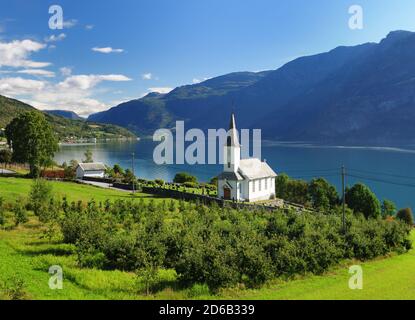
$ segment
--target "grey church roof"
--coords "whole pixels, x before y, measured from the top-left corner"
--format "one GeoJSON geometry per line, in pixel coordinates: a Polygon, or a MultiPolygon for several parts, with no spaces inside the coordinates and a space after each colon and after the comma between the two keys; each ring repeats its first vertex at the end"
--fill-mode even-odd
{"type": "Polygon", "coordinates": [[[272,177],[276,177],[277,175],[272,169],[266,162],[263,162],[256,158],[253,158],[249,159],[244,159],[240,161],[239,170],[239,171],[243,176],[248,178],[249,180],[265,178],[272,177]]]}
{"type": "Polygon", "coordinates": [[[244,180],[244,179],[239,173],[231,172],[222,172],[218,177],[219,180],[239,181],[244,180]]]}
{"type": "Polygon", "coordinates": [[[106,169],[105,165],[102,163],[78,163],[79,167],[84,171],[105,171],[106,169]]]}

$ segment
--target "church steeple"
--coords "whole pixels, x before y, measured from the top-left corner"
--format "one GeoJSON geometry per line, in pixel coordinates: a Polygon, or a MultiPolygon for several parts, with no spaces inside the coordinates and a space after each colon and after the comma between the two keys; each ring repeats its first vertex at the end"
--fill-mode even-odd
{"type": "Polygon", "coordinates": [[[227,142],[227,147],[231,147],[232,146],[236,147],[240,147],[236,125],[235,116],[232,112],[230,122],[228,135],[227,142]]]}
{"type": "Polygon", "coordinates": [[[235,116],[232,112],[229,129],[227,137],[227,142],[225,146],[224,159],[224,172],[236,172],[238,171],[241,155],[241,147],[239,142],[238,133],[236,126],[235,116]]]}

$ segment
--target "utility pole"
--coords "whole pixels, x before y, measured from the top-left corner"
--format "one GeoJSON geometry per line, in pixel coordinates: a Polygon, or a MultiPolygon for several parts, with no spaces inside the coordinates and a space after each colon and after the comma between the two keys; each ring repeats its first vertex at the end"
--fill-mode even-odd
{"type": "Polygon", "coordinates": [[[346,230],[345,215],[345,203],[346,199],[345,186],[345,178],[346,172],[345,167],[343,164],[341,172],[342,178],[342,195],[343,193],[342,202],[342,223],[343,231],[345,234],[346,230]]]}
{"type": "Polygon", "coordinates": [[[132,184],[133,194],[135,194],[135,175],[134,162],[135,154],[133,151],[132,156],[132,169],[133,179],[132,184]]]}

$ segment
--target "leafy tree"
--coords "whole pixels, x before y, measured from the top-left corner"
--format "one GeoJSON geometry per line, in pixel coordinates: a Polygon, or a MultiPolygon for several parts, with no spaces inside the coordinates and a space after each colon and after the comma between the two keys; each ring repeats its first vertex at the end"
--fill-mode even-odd
{"type": "Polygon", "coordinates": [[[122,167],[119,164],[115,164],[113,168],[113,171],[115,175],[124,175],[124,171],[122,167]]]}
{"type": "Polygon", "coordinates": [[[381,216],[381,206],[379,201],[374,193],[364,184],[358,183],[351,188],[346,190],[346,202],[349,208],[350,208],[356,213],[361,213],[367,218],[375,218],[381,216]]]}
{"type": "Polygon", "coordinates": [[[4,225],[6,222],[5,209],[3,204],[4,202],[4,200],[1,196],[0,198],[0,226],[4,226],[4,225]]]}
{"type": "Polygon", "coordinates": [[[218,185],[218,177],[215,177],[211,179],[209,183],[209,184],[217,187],[218,185]]]}
{"type": "Polygon", "coordinates": [[[382,209],[382,216],[385,217],[389,217],[393,216],[396,212],[396,206],[392,201],[385,199],[382,204],[381,211],[382,209]]]}
{"type": "Polygon", "coordinates": [[[275,184],[276,192],[276,196],[281,199],[286,199],[288,196],[288,187],[290,180],[290,179],[287,174],[282,174],[278,176],[277,176],[275,184]]]}
{"type": "Polygon", "coordinates": [[[9,164],[11,163],[12,159],[12,151],[11,153],[10,149],[1,149],[0,152],[0,163],[3,163],[5,167],[9,164]]]}
{"type": "Polygon", "coordinates": [[[130,169],[127,169],[124,174],[124,176],[123,180],[125,183],[129,183],[130,184],[134,182],[135,181],[135,177],[134,175],[130,169]]]}
{"type": "Polygon", "coordinates": [[[184,172],[180,173],[177,173],[174,178],[173,182],[176,183],[184,183],[188,182],[197,183],[197,178],[194,176],[184,172]]]}
{"type": "Polygon", "coordinates": [[[312,204],[314,208],[322,210],[327,210],[333,207],[338,204],[339,198],[338,194],[334,186],[332,185],[326,180],[322,178],[314,179],[310,182],[308,189],[309,196],[312,204]]]}
{"type": "Polygon", "coordinates": [[[30,167],[30,175],[33,177],[39,177],[40,173],[40,168],[50,164],[56,151],[58,150],[58,141],[50,125],[42,114],[38,112],[27,112],[14,119],[6,128],[6,134],[8,143],[12,148],[13,153],[12,160],[18,163],[29,163],[30,167]]]}
{"type": "Polygon", "coordinates": [[[84,154],[85,158],[83,161],[83,163],[92,163],[94,162],[93,157],[92,151],[89,149],[87,149],[84,154]]]}
{"type": "Polygon", "coordinates": [[[31,206],[35,214],[35,215],[39,217],[40,221],[44,222],[48,222],[48,213],[50,212],[49,208],[50,201],[52,197],[52,185],[44,179],[38,179],[34,181],[30,193],[31,206]]]}
{"type": "Polygon", "coordinates": [[[406,209],[401,209],[396,215],[397,219],[403,221],[410,226],[413,226],[414,224],[414,220],[413,213],[411,208],[404,208],[406,209]]]}
{"type": "Polygon", "coordinates": [[[29,221],[27,211],[24,205],[23,201],[19,201],[21,200],[17,201],[16,202],[14,206],[13,205],[12,211],[14,215],[15,225],[16,227],[21,224],[23,224],[29,221]]]}

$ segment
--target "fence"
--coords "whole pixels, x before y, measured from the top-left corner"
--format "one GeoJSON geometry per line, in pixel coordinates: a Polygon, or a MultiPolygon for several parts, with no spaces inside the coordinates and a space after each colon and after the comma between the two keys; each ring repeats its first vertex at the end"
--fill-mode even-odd
{"type": "Polygon", "coordinates": [[[162,197],[178,199],[186,201],[197,201],[201,203],[209,205],[215,203],[221,207],[229,206],[235,209],[241,209],[254,210],[263,209],[271,211],[279,209],[273,206],[256,204],[255,204],[228,201],[205,195],[188,193],[175,190],[161,188],[151,187],[147,187],[145,186],[141,188],[143,193],[146,193],[160,196],[162,197]]]}

